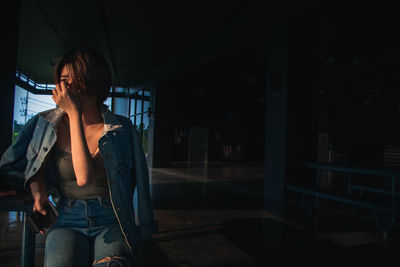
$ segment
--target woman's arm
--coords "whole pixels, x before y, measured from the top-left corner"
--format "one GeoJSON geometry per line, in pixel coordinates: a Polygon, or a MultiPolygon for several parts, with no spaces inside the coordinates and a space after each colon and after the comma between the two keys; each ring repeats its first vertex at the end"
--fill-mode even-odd
{"type": "Polygon", "coordinates": [[[25,193],[28,191],[28,187],[25,187],[25,182],[26,182],[24,173],[27,165],[27,159],[26,157],[27,149],[32,138],[35,127],[38,120],[38,115],[36,115],[28,121],[23,127],[14,143],[9,147],[7,149],[2,156],[0,163],[0,181],[6,185],[17,191],[17,193],[25,193]]]}
{"type": "Polygon", "coordinates": [[[33,210],[41,213],[46,216],[46,211],[43,207],[45,204],[49,202],[49,200],[47,194],[46,187],[43,175],[45,166],[44,167],[44,163],[41,168],[39,170],[34,176],[29,184],[29,187],[31,191],[32,196],[34,199],[34,203],[33,210]]]}
{"type": "Polygon", "coordinates": [[[90,183],[95,171],[95,164],[87,145],[84,129],[82,120],[82,116],[80,104],[78,96],[74,95],[68,91],[63,80],[60,84],[56,84],[56,89],[53,90],[53,99],[57,105],[61,107],[67,113],[70,123],[71,148],[72,156],[72,161],[77,183],[81,187],[90,183]]]}
{"type": "MultiPolygon", "coordinates": [[[[31,179],[29,182],[29,187],[31,191],[32,196],[34,199],[33,211],[37,211],[43,215],[46,215],[47,213],[46,209],[44,207],[49,201],[48,195],[47,194],[46,187],[43,174],[44,174],[44,171],[46,163],[43,163],[41,167],[38,171],[31,179]]],[[[40,234],[44,234],[44,230],[40,230],[40,234]]]]}
{"type": "Polygon", "coordinates": [[[91,182],[91,177],[94,177],[95,167],[94,161],[91,155],[87,144],[80,112],[71,112],[71,114],[68,114],[70,123],[71,146],[73,167],[76,175],[77,183],[79,186],[83,186],[91,182]]]}

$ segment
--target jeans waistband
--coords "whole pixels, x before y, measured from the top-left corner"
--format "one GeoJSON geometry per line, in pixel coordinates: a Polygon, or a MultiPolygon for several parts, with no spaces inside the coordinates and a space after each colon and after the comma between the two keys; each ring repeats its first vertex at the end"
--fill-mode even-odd
{"type": "Polygon", "coordinates": [[[87,199],[73,199],[65,197],[61,197],[60,205],[65,205],[71,207],[74,203],[79,202],[88,204],[91,203],[97,203],[101,206],[102,206],[107,203],[110,203],[111,201],[109,195],[104,195],[106,196],[99,196],[95,198],[87,199]]]}

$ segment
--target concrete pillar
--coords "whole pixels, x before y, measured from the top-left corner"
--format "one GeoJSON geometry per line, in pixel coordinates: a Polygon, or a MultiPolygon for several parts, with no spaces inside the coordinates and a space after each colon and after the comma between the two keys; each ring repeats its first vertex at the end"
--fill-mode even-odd
{"type": "Polygon", "coordinates": [[[7,1],[7,5],[3,5],[4,10],[2,16],[0,16],[0,26],[2,39],[0,49],[0,89],[1,93],[0,102],[0,106],[1,122],[2,128],[0,132],[0,155],[2,155],[5,150],[11,143],[12,139],[13,117],[15,77],[17,62],[17,53],[18,43],[20,4],[19,0],[7,1]]]}
{"type": "Polygon", "coordinates": [[[264,205],[266,209],[280,209],[284,201],[284,194],[286,159],[286,136],[287,114],[287,79],[288,19],[284,14],[280,14],[271,19],[271,26],[268,37],[267,76],[266,101],[266,129],[265,150],[264,205]]]}
{"type": "Polygon", "coordinates": [[[155,113],[154,112],[153,130],[153,147],[152,156],[151,167],[158,168],[172,167],[173,149],[174,127],[172,108],[175,104],[176,99],[173,99],[173,95],[172,90],[169,86],[162,83],[163,82],[158,82],[153,91],[154,103],[154,107],[155,113]]]}

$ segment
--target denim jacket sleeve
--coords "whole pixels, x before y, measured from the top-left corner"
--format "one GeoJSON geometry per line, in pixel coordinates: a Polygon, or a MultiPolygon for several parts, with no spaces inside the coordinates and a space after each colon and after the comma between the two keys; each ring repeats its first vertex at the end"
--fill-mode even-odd
{"type": "Polygon", "coordinates": [[[138,226],[139,239],[144,239],[149,237],[158,231],[158,224],[155,220],[153,214],[153,209],[150,194],[149,176],[147,163],[141,143],[139,134],[135,128],[129,119],[130,125],[130,131],[133,149],[134,163],[134,173],[136,178],[137,194],[138,207],[136,216],[138,216],[139,225],[138,226]]]}
{"type": "Polygon", "coordinates": [[[35,127],[38,120],[38,116],[36,115],[27,122],[22,129],[18,135],[14,143],[6,150],[2,156],[0,163],[0,178],[6,185],[10,186],[18,192],[24,191],[25,174],[25,170],[27,165],[27,160],[26,155],[28,146],[32,138],[35,127]]]}

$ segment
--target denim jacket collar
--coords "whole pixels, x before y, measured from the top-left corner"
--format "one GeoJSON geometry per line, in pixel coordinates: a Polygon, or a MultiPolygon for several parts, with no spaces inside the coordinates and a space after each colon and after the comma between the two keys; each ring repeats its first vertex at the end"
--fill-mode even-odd
{"type": "MultiPolygon", "coordinates": [[[[121,123],[117,118],[112,112],[108,110],[108,108],[105,104],[101,104],[101,110],[104,121],[104,133],[112,131],[124,131],[124,128],[121,123]]],[[[58,108],[53,109],[42,112],[38,115],[48,121],[54,125],[57,125],[61,119],[66,113],[62,108],[58,107],[58,108]]]]}
{"type": "Polygon", "coordinates": [[[125,130],[121,123],[115,115],[115,114],[110,111],[106,105],[103,104],[101,105],[102,115],[104,119],[104,131],[105,133],[111,131],[123,131],[125,130]]]}

